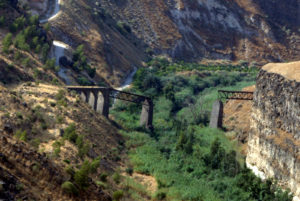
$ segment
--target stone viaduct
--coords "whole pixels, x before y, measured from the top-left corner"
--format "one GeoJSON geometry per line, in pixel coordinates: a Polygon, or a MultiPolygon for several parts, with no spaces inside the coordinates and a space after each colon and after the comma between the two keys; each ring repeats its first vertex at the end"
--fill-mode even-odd
{"type": "Polygon", "coordinates": [[[150,129],[154,128],[152,124],[153,118],[153,104],[152,99],[148,97],[130,93],[121,91],[111,88],[104,87],[84,86],[67,86],[66,88],[75,92],[81,95],[82,100],[89,104],[93,109],[103,115],[107,118],[109,117],[110,98],[118,99],[131,102],[142,105],[142,110],[140,118],[140,125],[150,129]]]}

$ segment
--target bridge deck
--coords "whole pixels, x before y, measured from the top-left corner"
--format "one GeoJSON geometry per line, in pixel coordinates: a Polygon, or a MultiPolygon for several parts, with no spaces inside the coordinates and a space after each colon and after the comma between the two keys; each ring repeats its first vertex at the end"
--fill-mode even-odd
{"type": "Polygon", "coordinates": [[[222,90],[218,90],[218,96],[220,100],[224,99],[228,99],[243,100],[253,100],[253,96],[254,92],[244,91],[238,91],[222,90]]]}
{"type": "Polygon", "coordinates": [[[132,93],[128,92],[121,91],[116,89],[107,87],[89,86],[66,86],[67,89],[72,90],[92,91],[98,91],[96,90],[102,91],[106,91],[109,93],[109,97],[126,101],[137,103],[143,103],[146,99],[148,102],[152,102],[152,99],[149,97],[132,93]]]}

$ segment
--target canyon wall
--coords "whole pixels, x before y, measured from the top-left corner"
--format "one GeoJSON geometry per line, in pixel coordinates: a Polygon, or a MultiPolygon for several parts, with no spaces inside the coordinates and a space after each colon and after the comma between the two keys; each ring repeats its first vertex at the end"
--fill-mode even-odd
{"type": "Polygon", "coordinates": [[[300,197],[300,62],[282,64],[269,64],[263,67],[258,76],[252,112],[251,127],[248,142],[248,152],[246,160],[248,166],[252,169],[261,177],[273,178],[279,181],[279,184],[286,188],[289,188],[296,196],[300,197]]]}
{"type": "Polygon", "coordinates": [[[279,1],[267,0],[254,1],[248,0],[196,0],[192,1],[188,0],[126,0],[122,1],[112,0],[97,0],[94,4],[103,9],[117,20],[128,24],[131,28],[133,33],[147,44],[157,54],[163,53],[180,60],[199,60],[203,58],[236,60],[243,59],[251,61],[277,62],[285,60],[296,59],[300,52],[299,46],[300,40],[300,30],[298,30],[300,21],[300,4],[298,0],[279,1]]]}
{"type": "Polygon", "coordinates": [[[112,86],[119,86],[126,77],[135,67],[139,67],[153,55],[166,55],[175,59],[191,62],[197,62],[206,59],[246,60],[255,64],[264,64],[270,62],[277,62],[297,60],[300,54],[300,14],[300,7],[299,0],[278,1],[268,0],[253,1],[249,0],[193,0],[100,0],[61,0],[61,14],[49,22],[53,30],[54,39],[69,44],[73,49],[82,43],[88,59],[97,70],[97,74],[112,86]]]}

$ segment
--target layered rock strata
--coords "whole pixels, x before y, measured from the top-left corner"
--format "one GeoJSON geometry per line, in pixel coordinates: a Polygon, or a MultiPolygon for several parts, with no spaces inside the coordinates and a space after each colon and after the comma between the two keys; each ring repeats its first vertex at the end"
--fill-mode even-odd
{"type": "Polygon", "coordinates": [[[262,177],[273,178],[279,181],[282,186],[291,190],[296,196],[300,197],[300,62],[282,64],[269,64],[263,67],[259,74],[257,79],[256,90],[254,94],[254,99],[252,112],[251,125],[248,144],[248,151],[246,160],[248,167],[252,168],[256,173],[262,177]]]}

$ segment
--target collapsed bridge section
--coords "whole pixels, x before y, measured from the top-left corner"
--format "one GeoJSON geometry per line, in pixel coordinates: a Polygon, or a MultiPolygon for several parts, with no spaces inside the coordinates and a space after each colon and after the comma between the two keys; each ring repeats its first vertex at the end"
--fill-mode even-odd
{"type": "Polygon", "coordinates": [[[211,113],[210,122],[209,126],[212,128],[222,128],[223,108],[223,104],[222,100],[239,100],[252,101],[254,92],[244,91],[236,91],[222,90],[218,90],[218,100],[215,101],[213,105],[212,111],[211,113]]]}

